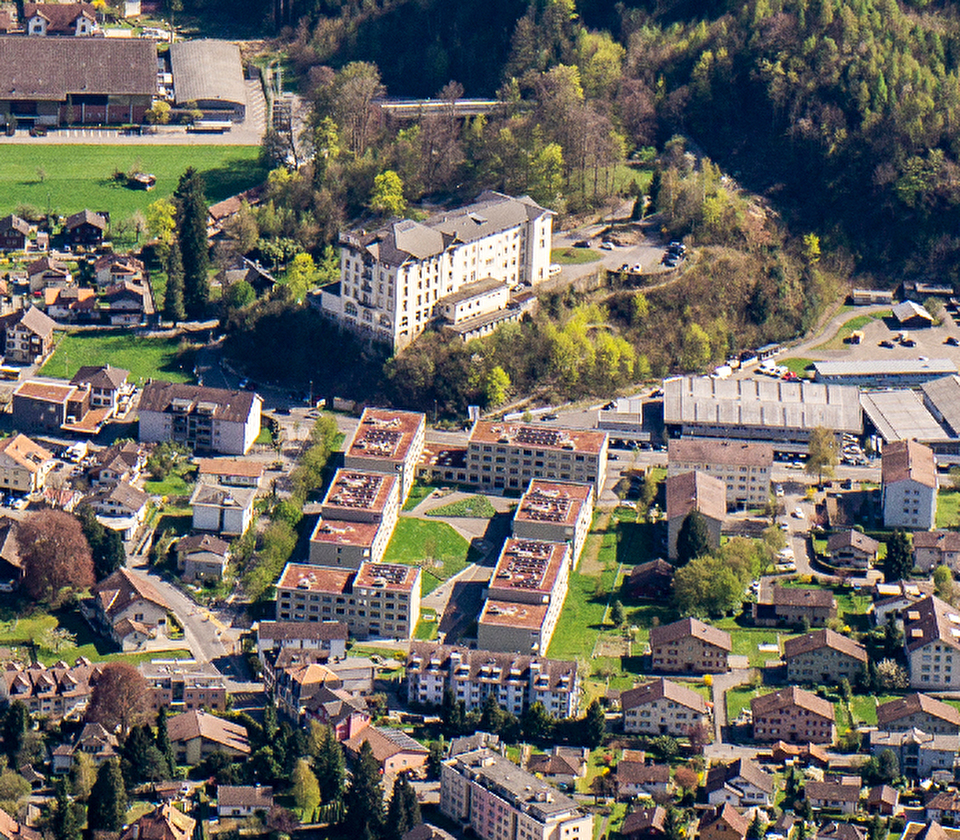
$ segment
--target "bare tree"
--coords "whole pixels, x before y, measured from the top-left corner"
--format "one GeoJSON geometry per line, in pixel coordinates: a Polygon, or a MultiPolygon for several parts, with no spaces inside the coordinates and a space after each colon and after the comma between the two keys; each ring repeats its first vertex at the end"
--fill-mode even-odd
{"type": "Polygon", "coordinates": [[[79,521],[70,514],[60,510],[46,509],[30,515],[21,524],[18,536],[24,573],[24,587],[34,599],[56,606],[73,593],[93,585],[95,579],[91,552],[79,521]]]}
{"type": "Polygon", "coordinates": [[[88,721],[99,723],[110,732],[119,732],[125,736],[133,726],[141,725],[149,721],[151,712],[149,690],[145,679],[134,666],[123,662],[112,662],[105,665],[96,680],[86,717],[88,721]]]}

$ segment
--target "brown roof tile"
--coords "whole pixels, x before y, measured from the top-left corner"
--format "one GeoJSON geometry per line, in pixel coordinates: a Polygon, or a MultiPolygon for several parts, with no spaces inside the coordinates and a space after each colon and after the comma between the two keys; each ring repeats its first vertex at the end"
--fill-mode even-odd
{"type": "Polygon", "coordinates": [[[827,701],[810,692],[794,686],[755,698],[751,700],[751,707],[754,717],[776,712],[787,706],[795,706],[832,721],[834,720],[834,713],[833,706],[827,701]]]}
{"type": "Polygon", "coordinates": [[[722,521],[726,513],[726,486],[721,480],[700,472],[689,472],[668,477],[666,481],[666,500],[668,520],[686,516],[695,509],[706,517],[722,521]]]}
{"type": "Polygon", "coordinates": [[[891,723],[914,714],[922,712],[942,720],[960,728],[960,712],[953,706],[922,693],[915,693],[879,705],[877,709],[877,718],[878,726],[882,728],[891,723]]]}
{"type": "Polygon", "coordinates": [[[784,656],[785,660],[823,648],[829,648],[866,664],[868,658],[866,648],[849,638],[829,629],[822,629],[787,640],[784,644],[784,656]]]}
{"type": "Polygon", "coordinates": [[[687,617],[667,625],[651,628],[649,638],[650,646],[659,646],[671,643],[683,638],[690,636],[730,652],[732,648],[732,640],[730,634],[692,617],[687,617]]]}
{"type": "Polygon", "coordinates": [[[883,485],[906,480],[913,480],[926,487],[936,488],[938,484],[934,454],[930,448],[915,441],[895,441],[884,445],[882,452],[881,472],[883,485]]]}

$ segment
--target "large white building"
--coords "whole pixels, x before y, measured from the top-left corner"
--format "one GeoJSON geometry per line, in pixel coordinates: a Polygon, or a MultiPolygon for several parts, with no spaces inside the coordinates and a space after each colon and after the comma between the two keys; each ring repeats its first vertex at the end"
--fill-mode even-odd
{"type": "Polygon", "coordinates": [[[441,769],[440,810],[447,817],[465,827],[469,826],[480,840],[590,840],[593,836],[593,816],[580,811],[577,802],[502,756],[488,749],[480,749],[456,756],[444,762],[441,769]]]}
{"type": "Polygon", "coordinates": [[[773,459],[773,447],[769,443],[700,439],[670,439],[668,446],[668,475],[672,476],[693,471],[698,471],[719,479],[725,483],[728,505],[756,507],[763,507],[769,502],[773,459]]]}
{"type": "Polygon", "coordinates": [[[543,208],[527,197],[515,198],[487,190],[475,203],[434,217],[422,223],[411,220],[394,221],[375,231],[354,231],[341,236],[341,282],[320,292],[320,309],[348,329],[399,350],[415,339],[446,307],[447,297],[456,295],[466,285],[489,279],[511,284],[527,283],[534,286],[548,278],[552,240],[552,212],[543,208]]]}
{"type": "Polygon", "coordinates": [[[890,442],[883,447],[881,468],[884,526],[888,528],[902,528],[912,530],[929,530],[934,527],[936,518],[938,481],[934,454],[930,448],[912,440],[890,442]]]}

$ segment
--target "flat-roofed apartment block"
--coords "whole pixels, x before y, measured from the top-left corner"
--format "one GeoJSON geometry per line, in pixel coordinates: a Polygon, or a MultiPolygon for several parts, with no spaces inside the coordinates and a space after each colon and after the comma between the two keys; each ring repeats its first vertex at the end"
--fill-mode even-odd
{"type": "Polygon", "coordinates": [[[408,702],[440,707],[446,690],[452,691],[455,700],[463,702],[467,711],[481,709],[491,693],[503,709],[519,717],[535,703],[540,702],[551,717],[558,719],[574,716],[578,713],[581,688],[576,662],[442,645],[429,642],[411,642],[405,672],[408,702]]]}
{"type": "Polygon", "coordinates": [[[468,445],[467,458],[467,482],[489,492],[501,493],[507,490],[522,490],[533,478],[591,483],[596,498],[602,490],[607,467],[608,437],[604,432],[575,430],[530,424],[486,421],[481,420],[474,425],[468,445]]]}
{"type": "Polygon", "coordinates": [[[593,836],[593,817],[580,811],[577,802],[492,750],[484,748],[458,755],[445,761],[441,767],[440,812],[464,828],[470,827],[479,840],[590,840],[593,836]]]}
{"type": "Polygon", "coordinates": [[[533,479],[521,500],[512,521],[512,535],[517,538],[555,542],[568,542],[571,546],[571,560],[573,569],[577,566],[584,543],[592,521],[593,507],[593,489],[591,485],[533,479]]]}
{"type": "Polygon", "coordinates": [[[960,610],[932,595],[908,607],[904,616],[905,647],[909,670],[911,687],[926,690],[955,690],[960,688],[960,610]]]}
{"type": "Polygon", "coordinates": [[[288,563],[277,584],[277,598],[276,617],[278,621],[339,621],[346,624],[351,635],[357,637],[410,638],[415,628],[420,614],[421,574],[418,567],[378,563],[363,563],[357,571],[302,564],[288,563]]]}
{"type": "Polygon", "coordinates": [[[320,311],[352,331],[400,351],[424,331],[442,310],[442,303],[467,285],[490,279],[508,285],[527,283],[535,286],[548,278],[552,240],[552,212],[541,207],[528,197],[515,198],[487,190],[473,204],[437,215],[422,223],[411,220],[394,221],[375,231],[358,230],[343,234],[340,239],[340,282],[319,292],[320,311]]]}
{"type": "Polygon", "coordinates": [[[704,473],[725,482],[727,506],[752,507],[764,507],[769,500],[774,448],[770,444],[696,439],[675,439],[668,442],[668,475],[677,475],[692,471],[704,473]]]}
{"type": "Polygon", "coordinates": [[[349,469],[395,474],[400,477],[400,503],[404,502],[415,479],[416,466],[422,456],[425,434],[425,415],[420,413],[368,407],[364,409],[357,428],[344,453],[344,466],[349,469]]]}
{"type": "Polygon", "coordinates": [[[649,642],[651,649],[651,660],[654,671],[691,674],[720,673],[729,670],[728,659],[732,649],[732,640],[730,634],[689,616],[667,625],[651,628],[649,642]]]}
{"type": "Polygon", "coordinates": [[[335,475],[321,506],[321,516],[310,539],[309,558],[311,564],[356,569],[364,562],[376,563],[381,560],[398,518],[400,478],[396,475],[340,468],[335,475]]]}
{"type": "Polygon", "coordinates": [[[664,380],[664,423],[670,436],[768,442],[779,453],[807,453],[810,434],[815,427],[827,427],[839,436],[844,432],[858,435],[862,434],[862,418],[858,387],[764,379],[721,380],[705,376],[682,376],[664,380]]]}
{"type": "Polygon", "coordinates": [[[651,682],[621,693],[621,707],[623,711],[625,732],[648,735],[668,735],[676,737],[686,737],[692,728],[710,725],[710,712],[706,702],[696,691],[666,679],[660,678],[651,682]]]}
{"type": "Polygon", "coordinates": [[[506,540],[486,593],[487,600],[481,612],[478,625],[478,647],[486,650],[521,653],[545,653],[555,629],[567,590],[570,567],[571,546],[565,544],[513,538],[506,540]]]}

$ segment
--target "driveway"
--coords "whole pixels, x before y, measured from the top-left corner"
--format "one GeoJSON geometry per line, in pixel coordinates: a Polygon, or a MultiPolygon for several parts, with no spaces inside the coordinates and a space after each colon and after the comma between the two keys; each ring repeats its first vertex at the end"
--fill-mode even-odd
{"type": "Polygon", "coordinates": [[[714,720],[714,744],[720,744],[724,739],[724,735],[728,726],[725,697],[727,691],[738,686],[749,683],[754,669],[746,668],[733,670],[725,673],[713,675],[712,693],[714,720]]]}

